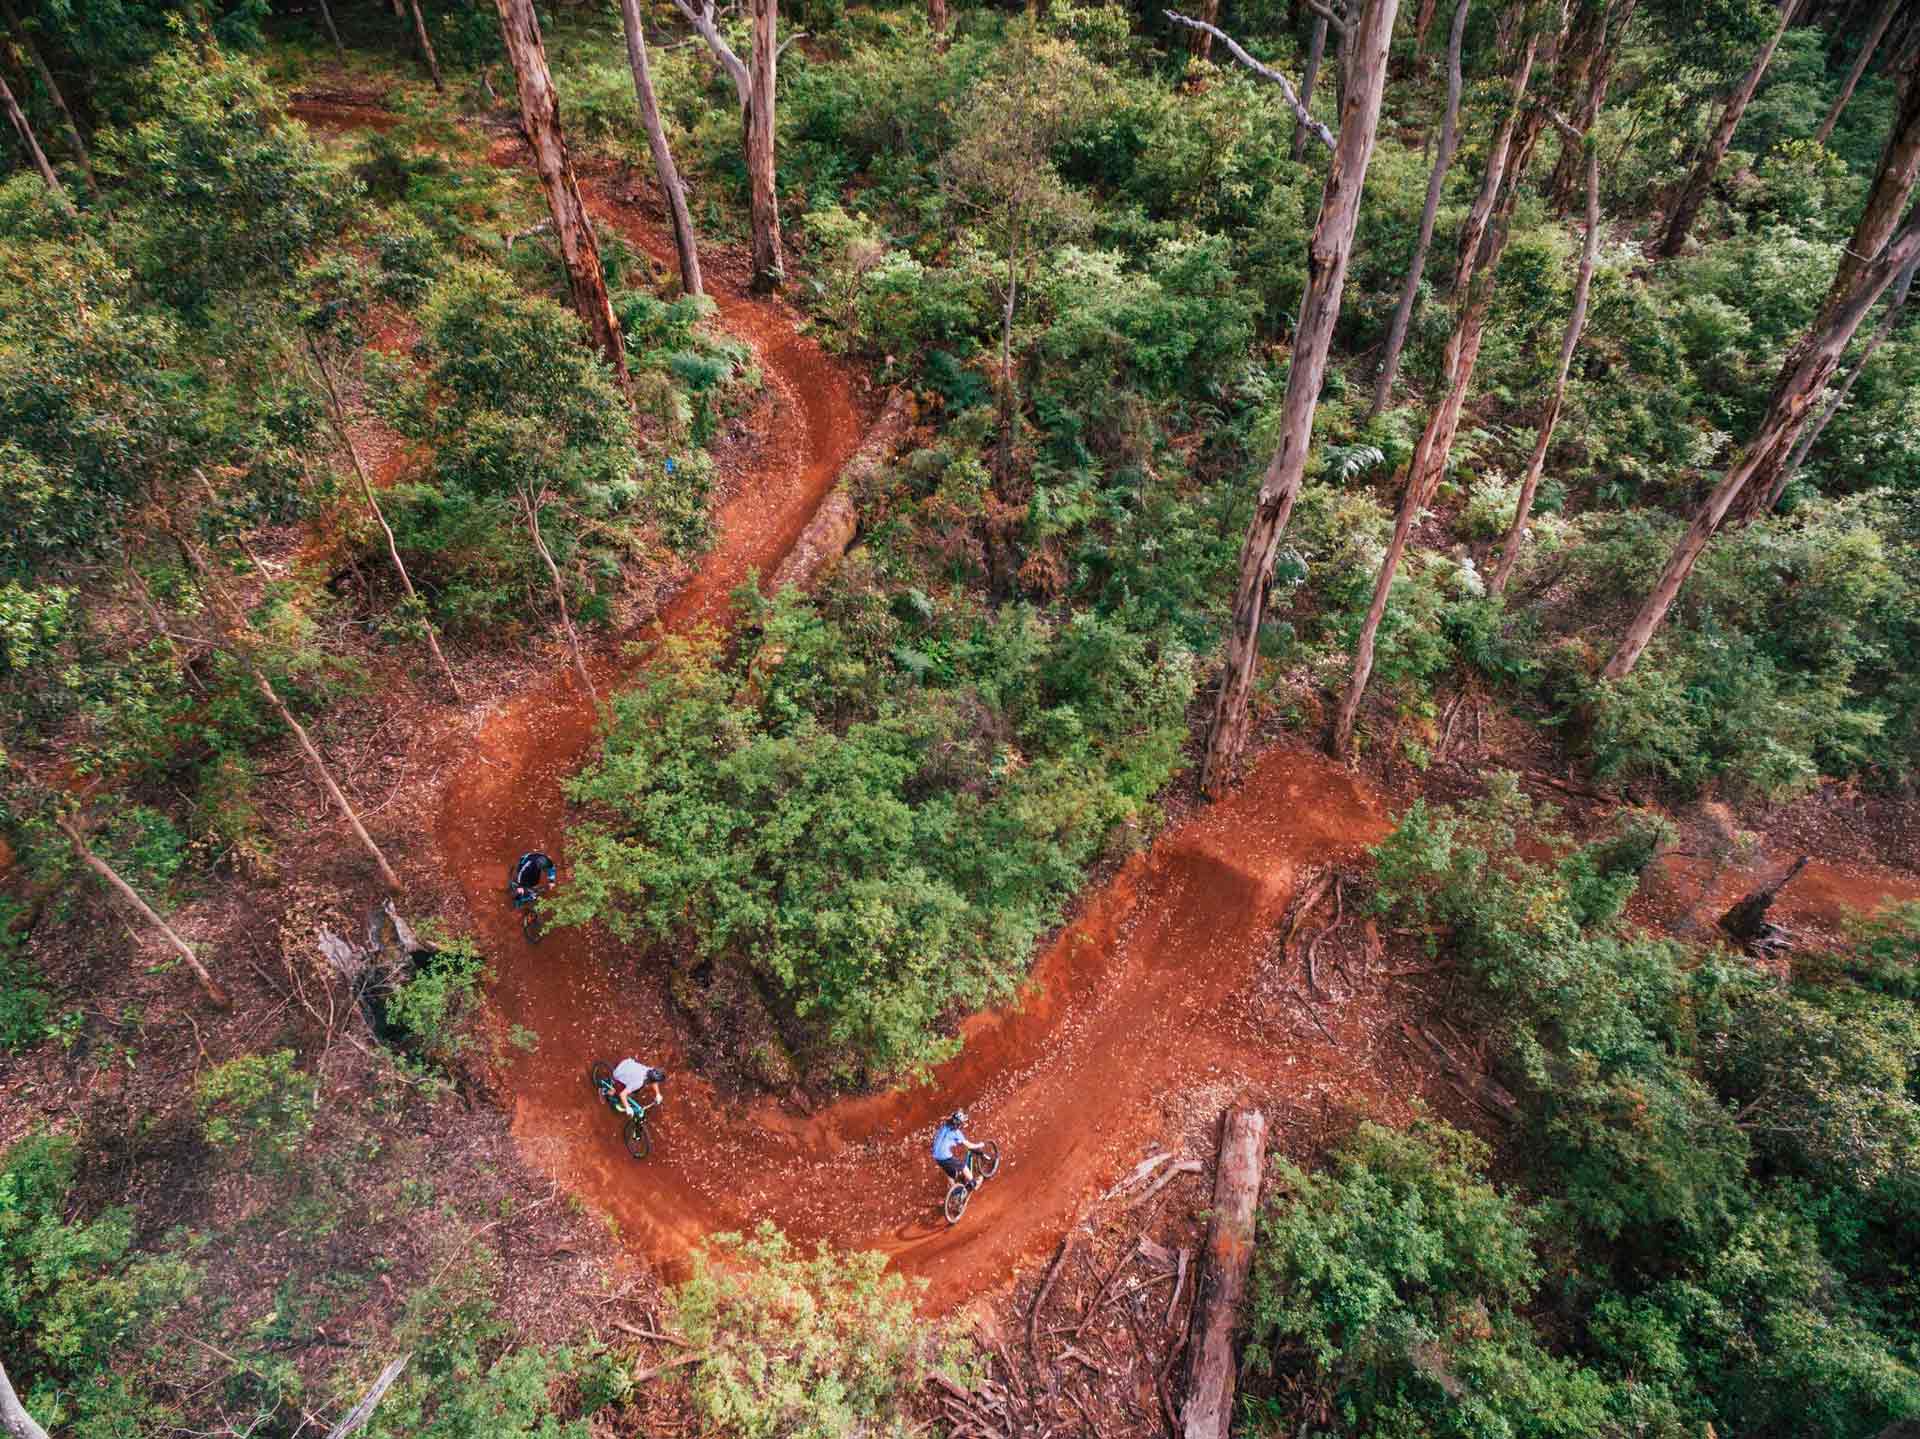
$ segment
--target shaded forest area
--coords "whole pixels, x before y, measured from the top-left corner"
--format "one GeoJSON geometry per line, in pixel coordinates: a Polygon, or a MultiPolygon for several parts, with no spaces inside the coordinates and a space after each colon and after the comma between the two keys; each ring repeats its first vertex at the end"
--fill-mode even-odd
{"type": "Polygon", "coordinates": [[[25,1435],[1053,1434],[1858,1436],[1920,1417],[1920,826],[1920,344],[1906,307],[1920,255],[1920,8],[1904,0],[1231,0],[1188,12],[1120,5],[585,4],[0,2],[0,873],[0,1430],[25,1435]],[[1318,748],[1346,763],[1391,817],[1362,861],[1265,875],[1294,894],[1256,965],[1303,1035],[1229,1074],[1141,1076],[1167,1108],[1126,1143],[1186,1145],[1149,1198],[1080,1198],[1010,1285],[927,1288],[863,1244],[815,1249],[775,1228],[699,1238],[655,1264],[550,1170],[514,1075],[558,1044],[503,1020],[488,984],[543,952],[491,945],[439,826],[504,706],[555,672],[598,728],[567,797],[548,931],[660,989],[726,1124],[752,1125],[760,1101],[804,1118],[939,1074],[973,1014],[1026,997],[1035,954],[1176,820],[1234,793],[1260,754],[1318,748]],[[793,390],[818,375],[742,340],[727,303],[787,305],[873,425],[789,586],[741,585],[726,627],[647,628],[726,545],[722,511],[819,446],[793,390]],[[1212,1116],[1255,1100],[1275,1112],[1243,1304],[1209,1345],[1233,1403],[1197,1402],[1212,1116]],[[1371,1082],[1294,1084],[1316,1031],[1371,1082]],[[1824,867],[1834,904],[1761,893],[1801,855],[1824,867]]]}

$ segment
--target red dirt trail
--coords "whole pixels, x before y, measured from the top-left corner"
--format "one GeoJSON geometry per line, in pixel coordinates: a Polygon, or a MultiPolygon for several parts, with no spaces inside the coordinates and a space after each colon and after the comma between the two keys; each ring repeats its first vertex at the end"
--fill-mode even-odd
{"type": "MultiPolygon", "coordinates": [[[[689,1069],[661,978],[665,961],[617,944],[602,932],[561,930],[529,949],[503,899],[507,865],[524,849],[548,849],[567,878],[561,783],[587,757],[596,731],[594,709],[564,666],[483,716],[443,795],[436,840],[465,895],[497,974],[494,998],[504,1022],[533,1031],[538,1044],[506,1064],[515,1138],[530,1161],[614,1219],[630,1248],[672,1271],[703,1236],[772,1219],[796,1239],[886,1251],[901,1269],[933,1280],[925,1308],[953,1309],[1044,1253],[1098,1192],[1179,1114],[1182,1095],[1326,1080],[1325,1055],[1278,1045],[1249,1012],[1256,971],[1302,868],[1352,859],[1389,829],[1382,805],[1349,772],[1298,752],[1268,750],[1234,796],[1177,823],[1097,890],[1038,957],[1022,1003],[966,1021],[963,1050],[924,1087],[838,1101],[806,1118],[774,1101],[735,1102],[689,1069]],[[629,1054],[674,1071],[649,1161],[634,1163],[584,1077],[588,1062],[629,1054]],[[948,1228],[937,1207],[944,1185],[925,1152],[933,1123],[957,1102],[975,1110],[974,1132],[999,1140],[1007,1160],[958,1227],[948,1228]]],[[[766,577],[792,546],[862,439],[852,377],[804,336],[783,304],[743,295],[717,264],[708,271],[722,327],[754,346],[773,392],[770,443],[717,517],[718,542],[696,574],[634,641],[727,621],[729,593],[754,570],[766,577]]],[[[672,252],[655,223],[592,182],[583,187],[596,219],[662,261],[672,252]]],[[[294,111],[325,129],[368,122],[314,103],[294,111]]],[[[595,680],[604,690],[637,662],[604,659],[595,680]]],[[[1360,1093],[1351,1097],[1390,1108],[1405,1096],[1360,1093]]],[[[503,141],[495,161],[518,164],[517,146],[503,141]]],[[[1349,1094],[1378,1079],[1341,1075],[1349,1094]]]]}

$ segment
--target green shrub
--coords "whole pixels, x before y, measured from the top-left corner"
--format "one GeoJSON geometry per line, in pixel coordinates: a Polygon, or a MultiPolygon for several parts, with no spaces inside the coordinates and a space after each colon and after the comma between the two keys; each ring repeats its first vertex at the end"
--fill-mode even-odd
{"type": "Polygon", "coordinates": [[[483,986],[489,973],[485,960],[470,939],[446,942],[385,1000],[384,1018],[400,1032],[402,1046],[430,1063],[445,1068],[472,1044],[471,1026],[483,1003],[483,986]]]}
{"type": "Polygon", "coordinates": [[[960,1378],[970,1355],[965,1344],[914,1313],[915,1282],[887,1271],[887,1257],[877,1252],[842,1253],[820,1244],[811,1256],[797,1252],[780,1231],[764,1220],[752,1236],[718,1235],[694,1253],[692,1277],[673,1291],[669,1301],[679,1329],[701,1352],[690,1381],[695,1407],[707,1432],[745,1439],[836,1439],[846,1434],[904,1437],[919,1430],[906,1406],[933,1371],[960,1378]]]}
{"type": "Polygon", "coordinates": [[[239,1165],[260,1162],[284,1172],[305,1142],[314,1122],[316,1109],[315,1081],[295,1066],[295,1055],[288,1049],[265,1055],[248,1055],[217,1065],[201,1074],[194,1091],[206,1138],[216,1149],[228,1151],[239,1165]]]}

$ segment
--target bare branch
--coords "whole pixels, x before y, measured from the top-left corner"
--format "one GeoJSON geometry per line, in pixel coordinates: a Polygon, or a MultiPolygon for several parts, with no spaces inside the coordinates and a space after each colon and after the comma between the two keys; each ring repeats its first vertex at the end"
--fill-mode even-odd
{"type": "Polygon", "coordinates": [[[1342,36],[1347,33],[1347,24],[1329,5],[1320,3],[1320,0],[1306,0],[1307,7],[1313,14],[1326,21],[1329,27],[1342,36]]]}
{"type": "Polygon", "coordinates": [[[365,1425],[371,1418],[380,1400],[395,1381],[412,1356],[406,1354],[390,1362],[367,1392],[343,1420],[328,1433],[325,1439],[346,1439],[365,1425]]]}
{"type": "MultiPolygon", "coordinates": [[[[1229,36],[1212,24],[1168,10],[1163,12],[1171,23],[1208,34],[1223,44],[1234,58],[1256,75],[1277,85],[1302,126],[1330,150],[1334,149],[1335,137],[1326,125],[1314,118],[1289,80],[1282,74],[1254,58],[1229,36]]],[[[1329,25],[1339,24],[1329,18],[1329,25]]]]}
{"type": "Polygon", "coordinates": [[[744,110],[749,101],[750,82],[746,66],[718,29],[712,0],[703,0],[698,9],[683,0],[673,0],[674,6],[689,23],[719,61],[734,83],[740,106],[744,110]]]}
{"type": "Polygon", "coordinates": [[[806,38],[809,32],[802,31],[793,33],[780,43],[775,52],[776,63],[785,52],[787,48],[800,39],[806,38]]]}

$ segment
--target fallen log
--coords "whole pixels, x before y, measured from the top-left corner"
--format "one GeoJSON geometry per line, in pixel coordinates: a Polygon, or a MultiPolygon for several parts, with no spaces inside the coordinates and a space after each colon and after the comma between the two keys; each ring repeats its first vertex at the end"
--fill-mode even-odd
{"type": "Polygon", "coordinates": [[[1781,877],[1744,895],[1719,919],[1720,928],[1749,949],[1774,949],[1785,947],[1778,942],[1785,939],[1785,932],[1768,921],[1768,911],[1780,894],[1804,869],[1810,861],[1811,855],[1801,855],[1781,877]]]}
{"type": "Polygon", "coordinates": [[[1257,1109],[1238,1109],[1225,1115],[1208,1236],[1197,1279],[1185,1378],[1181,1433],[1188,1439],[1225,1439],[1232,1414],[1237,1366],[1234,1359],[1233,1336],[1253,1257],[1254,1214],[1263,1170],[1266,1117],[1257,1109]]]}
{"type": "Polygon", "coordinates": [[[844,556],[857,537],[859,525],[858,501],[899,448],[913,422],[904,391],[894,391],[857,450],[844,467],[841,476],[772,577],[770,589],[775,592],[790,587],[808,589],[833,564],[844,556]]]}
{"type": "Polygon", "coordinates": [[[397,1379],[411,1357],[410,1352],[390,1362],[355,1406],[327,1435],[325,1439],[346,1439],[359,1430],[371,1419],[382,1397],[397,1379]]]}

